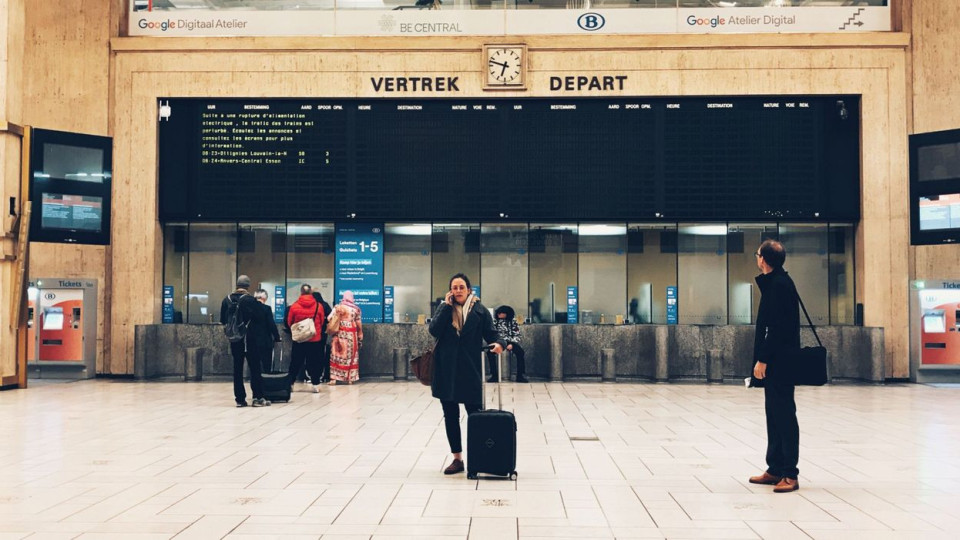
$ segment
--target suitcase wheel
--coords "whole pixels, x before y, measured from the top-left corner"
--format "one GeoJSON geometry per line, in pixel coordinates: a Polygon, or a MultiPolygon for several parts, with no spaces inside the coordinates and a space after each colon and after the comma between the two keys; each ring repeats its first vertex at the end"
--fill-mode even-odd
{"type": "Polygon", "coordinates": [[[467,478],[471,480],[475,480],[478,479],[478,473],[474,472],[468,472],[467,477],[467,478]]]}
{"type": "Polygon", "coordinates": [[[509,478],[514,481],[518,479],[517,478],[518,476],[516,471],[514,471],[510,473],[509,478]]]}

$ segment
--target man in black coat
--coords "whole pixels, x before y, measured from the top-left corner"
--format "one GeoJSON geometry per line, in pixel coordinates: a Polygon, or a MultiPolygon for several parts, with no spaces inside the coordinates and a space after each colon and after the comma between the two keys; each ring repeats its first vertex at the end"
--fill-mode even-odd
{"type": "Polygon", "coordinates": [[[253,407],[269,406],[270,402],[265,399],[263,394],[260,361],[249,350],[250,330],[255,321],[261,321],[264,316],[259,303],[247,292],[250,285],[250,278],[245,275],[240,275],[236,283],[237,289],[223,300],[221,304],[220,319],[221,324],[227,325],[232,305],[237,303],[240,314],[240,320],[245,323],[247,332],[244,340],[229,343],[233,361],[234,394],[237,407],[247,407],[243,376],[244,357],[246,357],[250,373],[250,382],[253,395],[253,407]]]}
{"type": "Polygon", "coordinates": [[[247,334],[247,345],[248,353],[259,359],[263,372],[270,373],[272,369],[274,344],[280,342],[280,336],[273,318],[273,312],[268,304],[268,292],[263,289],[258,289],[253,296],[259,303],[262,316],[252,321],[247,334]]]}
{"type": "Polygon", "coordinates": [[[783,267],[786,255],[783,245],[776,240],[765,240],[756,252],[757,264],[762,273],[755,279],[762,294],[757,317],[754,356],[755,362],[754,377],[763,381],[768,445],[766,455],[767,469],[763,474],[749,478],[750,483],[774,485],[775,493],[791,492],[798,489],[799,430],[794,396],[793,363],[800,346],[800,327],[798,297],[795,285],[783,267]]]}

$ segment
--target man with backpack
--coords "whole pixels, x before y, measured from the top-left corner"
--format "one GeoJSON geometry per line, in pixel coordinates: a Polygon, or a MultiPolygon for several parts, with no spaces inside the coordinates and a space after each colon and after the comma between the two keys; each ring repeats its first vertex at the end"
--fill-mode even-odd
{"type": "Polygon", "coordinates": [[[247,292],[250,285],[250,278],[245,275],[240,275],[237,280],[236,285],[237,289],[223,300],[221,306],[221,322],[224,326],[224,331],[230,343],[230,348],[233,361],[234,394],[237,407],[247,407],[246,394],[243,379],[244,358],[246,357],[250,373],[250,380],[253,397],[252,403],[254,407],[270,406],[270,402],[265,399],[263,395],[260,361],[252,355],[247,355],[246,336],[250,322],[259,318],[259,303],[247,292]]]}

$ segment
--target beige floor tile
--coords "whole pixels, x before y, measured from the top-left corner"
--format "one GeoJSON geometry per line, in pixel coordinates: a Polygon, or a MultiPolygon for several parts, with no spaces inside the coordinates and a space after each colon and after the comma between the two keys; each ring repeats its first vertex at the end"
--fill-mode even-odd
{"type": "Polygon", "coordinates": [[[518,417],[518,480],[467,480],[464,475],[442,476],[449,454],[439,404],[417,383],[364,382],[353,386],[324,387],[320,395],[296,391],[293,402],[256,410],[232,408],[230,383],[118,383],[96,380],[0,393],[0,416],[17,420],[0,424],[0,460],[9,472],[0,488],[0,538],[321,538],[609,538],[832,538],[955,538],[960,523],[960,391],[916,385],[859,386],[839,385],[797,391],[801,433],[801,491],[775,496],[768,486],[749,485],[746,478],[762,470],[765,445],[762,394],[733,386],[566,383],[503,384],[505,406],[518,417]]]}

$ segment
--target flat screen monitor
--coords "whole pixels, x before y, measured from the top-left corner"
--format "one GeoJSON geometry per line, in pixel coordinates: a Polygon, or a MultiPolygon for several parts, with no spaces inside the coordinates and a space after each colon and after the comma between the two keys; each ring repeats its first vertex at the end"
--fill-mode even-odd
{"type": "Polygon", "coordinates": [[[31,241],[94,244],[109,244],[112,153],[112,139],[99,136],[31,128],[28,137],[30,147],[29,174],[31,180],[30,193],[32,203],[31,241]]]}
{"type": "Polygon", "coordinates": [[[911,244],[916,245],[940,244],[960,242],[960,129],[912,135],[909,140],[910,154],[911,226],[911,244]]]}

